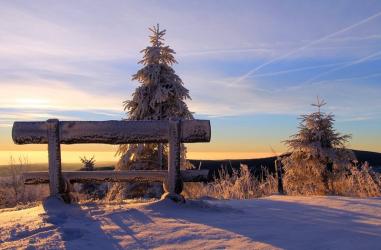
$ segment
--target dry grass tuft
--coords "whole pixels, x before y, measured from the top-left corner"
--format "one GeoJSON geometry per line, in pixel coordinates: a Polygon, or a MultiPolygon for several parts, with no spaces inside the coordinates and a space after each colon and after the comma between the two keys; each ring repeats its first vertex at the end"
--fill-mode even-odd
{"type": "Polygon", "coordinates": [[[219,178],[216,178],[214,182],[206,184],[202,183],[185,183],[183,194],[186,198],[196,198],[209,197],[219,199],[248,199],[271,195],[277,191],[277,180],[263,168],[263,176],[260,180],[252,175],[247,165],[241,165],[240,170],[233,170],[233,174],[229,174],[227,170],[223,169],[219,171],[219,178]]]}
{"type": "Polygon", "coordinates": [[[0,208],[13,207],[17,205],[21,205],[36,201],[40,201],[47,197],[49,193],[48,185],[35,185],[25,186],[23,181],[22,174],[24,172],[28,169],[30,165],[27,158],[19,158],[17,162],[11,157],[10,162],[8,169],[8,177],[1,177],[0,186],[0,208]]]}
{"type": "Polygon", "coordinates": [[[377,197],[381,196],[381,176],[370,167],[368,163],[358,166],[351,163],[349,164],[338,167],[331,172],[326,171],[324,167],[311,162],[305,161],[304,165],[296,166],[294,165],[285,169],[284,182],[284,187],[288,195],[336,195],[354,197],[377,197]]]}
{"type": "Polygon", "coordinates": [[[377,197],[381,196],[381,175],[373,171],[373,170],[366,161],[364,164],[359,167],[352,165],[348,166],[346,169],[331,177],[330,190],[332,194],[337,195],[357,197],[365,198],[366,197],[377,197]]]}

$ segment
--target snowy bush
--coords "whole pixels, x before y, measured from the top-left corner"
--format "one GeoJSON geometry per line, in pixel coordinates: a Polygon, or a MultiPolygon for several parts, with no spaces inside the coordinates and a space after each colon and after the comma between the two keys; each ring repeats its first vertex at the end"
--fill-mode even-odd
{"type": "Polygon", "coordinates": [[[93,156],[90,158],[88,160],[86,156],[83,157],[80,157],[80,160],[83,165],[83,167],[79,170],[84,171],[92,171],[94,170],[96,159],[95,161],[95,156],[93,156]]]}
{"type": "Polygon", "coordinates": [[[186,198],[195,198],[210,197],[218,199],[247,199],[260,197],[270,195],[277,191],[277,183],[275,178],[271,175],[268,172],[264,167],[262,177],[259,179],[253,176],[250,172],[250,170],[247,165],[241,164],[239,171],[234,169],[231,175],[226,169],[222,168],[219,172],[219,177],[215,179],[215,181],[207,184],[199,183],[185,183],[183,194],[186,198]]]}
{"type": "MultiPolygon", "coordinates": [[[[99,199],[103,198],[106,194],[108,187],[107,183],[95,183],[87,182],[85,183],[75,183],[72,187],[73,191],[72,198],[76,200],[80,200],[99,199]]],[[[83,167],[79,170],[82,171],[94,171],[95,169],[95,155],[88,159],[85,155],[84,157],[80,157],[80,160],[83,165],[83,167]]]]}
{"type": "Polygon", "coordinates": [[[374,172],[367,162],[366,162],[360,166],[357,166],[353,164],[350,164],[342,171],[333,174],[331,183],[330,184],[330,189],[332,194],[339,195],[347,196],[364,197],[376,197],[381,196],[381,174],[374,172]]]}

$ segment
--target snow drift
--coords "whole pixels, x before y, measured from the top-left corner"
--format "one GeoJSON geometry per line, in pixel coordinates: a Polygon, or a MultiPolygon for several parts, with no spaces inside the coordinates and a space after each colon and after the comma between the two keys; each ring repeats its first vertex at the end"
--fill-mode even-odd
{"type": "Polygon", "coordinates": [[[272,196],[267,198],[240,201],[236,200],[226,201],[209,200],[199,201],[189,201],[185,204],[176,204],[169,201],[161,201],[135,204],[129,203],[115,205],[95,203],[89,203],[78,205],[70,205],[51,200],[41,205],[21,210],[0,210],[0,249],[22,248],[27,249],[144,249],[158,248],[169,249],[205,249],[228,248],[241,249],[246,248],[267,249],[375,249],[381,246],[381,198],[364,199],[327,196],[303,197],[281,196],[272,196]]]}

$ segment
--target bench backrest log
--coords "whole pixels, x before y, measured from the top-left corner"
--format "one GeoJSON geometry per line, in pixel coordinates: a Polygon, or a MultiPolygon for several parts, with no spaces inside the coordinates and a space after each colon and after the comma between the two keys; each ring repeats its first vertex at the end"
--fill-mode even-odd
{"type": "Polygon", "coordinates": [[[210,121],[206,120],[176,120],[144,121],[60,121],[56,119],[51,119],[44,122],[15,122],[13,126],[12,133],[13,141],[17,144],[48,144],[49,180],[50,190],[50,194],[54,196],[65,193],[65,185],[62,173],[60,144],[96,143],[111,144],[152,143],[168,143],[169,147],[168,164],[168,169],[166,181],[167,192],[171,194],[180,194],[182,185],[180,169],[180,143],[209,142],[211,137],[210,121]]]}
{"type": "Polygon", "coordinates": [[[180,139],[182,143],[209,142],[211,134],[210,127],[210,122],[207,120],[194,120],[172,121],[163,120],[157,121],[117,121],[113,120],[109,121],[60,121],[52,119],[45,122],[15,122],[13,126],[12,135],[13,141],[17,144],[48,144],[48,130],[50,125],[56,126],[60,144],[100,143],[109,144],[149,143],[169,142],[170,126],[171,123],[180,123],[180,139]]]}

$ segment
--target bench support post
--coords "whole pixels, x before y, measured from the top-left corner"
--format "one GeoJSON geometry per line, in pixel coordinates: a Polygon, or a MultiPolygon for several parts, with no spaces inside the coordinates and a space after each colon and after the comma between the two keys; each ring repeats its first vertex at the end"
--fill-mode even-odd
{"type": "Polygon", "coordinates": [[[282,163],[280,159],[276,159],[278,160],[275,160],[275,171],[277,176],[278,182],[278,193],[282,195],[284,194],[283,184],[282,173],[282,163]]]}
{"type": "Polygon", "coordinates": [[[65,184],[62,176],[61,161],[61,156],[59,132],[59,121],[56,119],[48,119],[47,122],[48,151],[48,160],[49,176],[49,180],[50,196],[55,197],[59,197],[68,202],[67,198],[65,194],[65,184]]]}
{"type": "Polygon", "coordinates": [[[181,121],[177,120],[170,120],[169,123],[169,134],[168,143],[169,147],[168,164],[168,176],[166,181],[164,184],[164,190],[167,192],[163,196],[163,198],[168,198],[176,202],[185,202],[184,198],[181,194],[183,187],[183,181],[181,177],[180,170],[180,164],[181,142],[181,121]]]}

